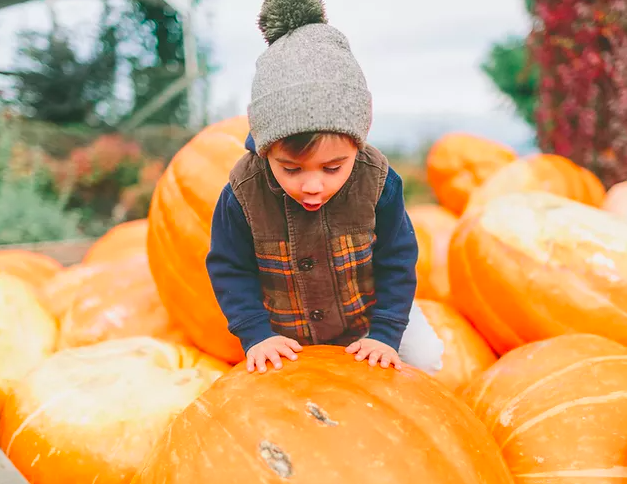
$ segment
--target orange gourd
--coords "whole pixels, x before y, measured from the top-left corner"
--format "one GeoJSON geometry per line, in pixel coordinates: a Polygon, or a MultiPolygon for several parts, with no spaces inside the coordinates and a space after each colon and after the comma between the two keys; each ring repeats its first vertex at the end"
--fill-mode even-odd
{"type": "Polygon", "coordinates": [[[467,205],[466,210],[474,209],[501,195],[517,192],[544,191],[596,207],[600,207],[605,197],[605,189],[601,182],[593,173],[562,156],[550,154],[539,154],[518,160],[505,166],[488,179],[483,185],[473,192],[467,205]]]}
{"type": "Polygon", "coordinates": [[[545,192],[527,192],[501,196],[476,211],[471,211],[462,218],[452,238],[449,251],[449,272],[452,296],[456,307],[469,319],[498,353],[502,354],[524,343],[572,332],[595,333],[627,344],[627,223],[604,211],[545,192]]]}
{"type": "Polygon", "coordinates": [[[451,237],[457,224],[457,218],[453,213],[442,207],[434,204],[421,204],[409,207],[407,211],[415,231],[419,249],[419,255],[416,267],[418,281],[415,296],[419,298],[431,299],[446,302],[450,300],[450,288],[448,278],[448,248],[451,237]]]}
{"type": "Polygon", "coordinates": [[[207,482],[241,484],[254,482],[303,484],[312,483],[393,483],[397,484],[414,483],[512,483],[511,477],[492,438],[467,406],[426,374],[407,365],[403,370],[372,368],[365,362],[357,362],[340,347],[308,346],[300,353],[297,361],[286,361],[282,370],[249,374],[243,363],[234,368],[180,414],[154,448],[132,484],[187,484],[193,482],[207,482]]]}
{"type": "Polygon", "coordinates": [[[109,230],[91,246],[85,255],[82,261],[84,263],[92,263],[105,262],[138,253],[146,253],[146,244],[148,227],[148,223],[147,219],[140,219],[119,224],[109,230]]]}
{"type": "Polygon", "coordinates": [[[219,377],[230,369],[228,365],[202,354],[196,350],[144,337],[108,341],[94,345],[60,351],[41,364],[15,387],[13,394],[8,397],[0,421],[0,447],[29,482],[35,484],[128,484],[147,454],[163,433],[172,419],[207,389],[219,377]]]}
{"type": "Polygon", "coordinates": [[[58,273],[63,267],[58,261],[46,255],[19,249],[8,249],[0,251],[0,274],[4,273],[14,275],[30,283],[39,288],[58,273]]]}
{"type": "Polygon", "coordinates": [[[627,475],[625,461],[627,448],[627,348],[619,344],[599,336],[587,334],[574,334],[561,336],[519,347],[504,356],[489,369],[474,380],[464,393],[465,400],[492,433],[501,449],[516,482],[523,484],[540,483],[563,484],[624,482],[627,475]]]}
{"type": "Polygon", "coordinates": [[[230,135],[243,142],[245,141],[250,130],[247,115],[239,115],[215,122],[205,128],[203,132],[204,134],[219,133],[230,135]]]}
{"type": "Polygon", "coordinates": [[[603,209],[615,214],[624,219],[627,220],[627,181],[625,181],[612,186],[608,191],[606,197],[603,203],[603,209]]]}
{"type": "Polygon", "coordinates": [[[40,298],[43,305],[54,317],[60,320],[72,304],[77,292],[82,286],[87,279],[99,273],[106,273],[108,268],[107,263],[99,263],[87,264],[79,263],[68,267],[58,273],[42,286],[40,298]]]}
{"type": "Polygon", "coordinates": [[[174,342],[187,343],[186,339],[179,327],[169,316],[159,297],[148,263],[146,253],[118,259],[108,265],[106,270],[94,273],[83,281],[77,290],[68,309],[61,319],[59,344],[61,348],[87,345],[106,340],[135,336],[150,336],[174,342]]]}
{"type": "Polygon", "coordinates": [[[459,312],[449,305],[435,301],[417,299],[416,302],[422,311],[427,321],[432,327],[438,337],[444,344],[444,352],[442,356],[442,369],[433,376],[454,392],[461,392],[470,381],[497,361],[495,354],[485,340],[459,312]]]}
{"type": "Polygon", "coordinates": [[[149,213],[149,225],[147,247],[150,267],[161,298],[171,317],[180,323],[192,341],[206,352],[226,361],[235,362],[243,359],[244,355],[239,340],[228,331],[226,319],[222,313],[213,293],[205,262],[210,245],[210,231],[214,207],[223,188],[227,182],[230,169],[245,152],[244,139],[225,134],[209,127],[194,138],[176,155],[159,181],[154,192],[149,213]]]}
{"type": "Polygon", "coordinates": [[[29,371],[47,358],[55,351],[58,333],[56,321],[39,303],[36,290],[34,286],[18,277],[7,274],[0,274],[0,413],[5,399],[15,384],[21,380],[29,371]]]}
{"type": "Polygon", "coordinates": [[[477,136],[461,133],[451,133],[442,137],[431,147],[426,160],[428,182],[441,205],[458,215],[463,212],[470,194],[490,176],[500,168],[514,161],[517,156],[513,149],[502,144],[477,136]]]}

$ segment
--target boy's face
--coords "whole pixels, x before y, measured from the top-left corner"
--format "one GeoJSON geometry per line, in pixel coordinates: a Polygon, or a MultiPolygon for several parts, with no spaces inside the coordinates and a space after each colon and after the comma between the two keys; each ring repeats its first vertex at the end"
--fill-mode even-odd
{"type": "Polygon", "coordinates": [[[298,202],[308,211],[315,211],[319,209],[340,190],[351,174],[355,161],[358,149],[350,138],[329,135],[322,137],[310,152],[296,158],[283,149],[280,143],[275,143],[268,152],[267,157],[272,171],[277,181],[289,196],[298,202]]]}

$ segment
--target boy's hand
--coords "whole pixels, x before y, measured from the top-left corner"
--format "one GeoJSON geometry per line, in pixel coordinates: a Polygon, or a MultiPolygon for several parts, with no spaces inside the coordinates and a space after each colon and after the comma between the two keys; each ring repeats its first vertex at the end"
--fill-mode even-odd
{"type": "Polygon", "coordinates": [[[291,360],[296,360],[298,356],[294,353],[302,350],[302,346],[295,340],[282,336],[274,336],[262,341],[251,347],[247,353],[247,368],[249,372],[254,372],[256,366],[260,374],[266,372],[266,360],[270,360],[276,370],[282,368],[281,354],[291,360]]]}
{"type": "Polygon", "coordinates": [[[382,368],[388,368],[391,363],[397,370],[401,370],[401,361],[396,351],[391,347],[377,340],[366,338],[354,342],[347,347],[345,351],[348,353],[355,353],[355,361],[361,361],[368,357],[369,366],[376,366],[379,361],[382,368]]]}

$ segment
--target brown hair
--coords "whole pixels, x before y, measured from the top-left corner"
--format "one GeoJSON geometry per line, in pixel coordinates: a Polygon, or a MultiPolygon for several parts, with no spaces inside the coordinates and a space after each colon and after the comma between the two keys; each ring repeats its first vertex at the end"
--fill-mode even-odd
{"type": "Polygon", "coordinates": [[[331,136],[340,137],[349,140],[356,145],[355,140],[350,136],[344,133],[328,132],[322,131],[324,132],[310,132],[298,133],[279,140],[276,142],[283,149],[292,156],[296,157],[309,154],[319,143],[323,138],[331,136]]]}

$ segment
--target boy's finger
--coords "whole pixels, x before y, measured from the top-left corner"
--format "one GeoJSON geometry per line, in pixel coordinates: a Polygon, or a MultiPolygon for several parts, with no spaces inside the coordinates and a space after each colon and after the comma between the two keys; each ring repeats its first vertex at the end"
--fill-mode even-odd
{"type": "Polygon", "coordinates": [[[277,350],[273,348],[272,350],[268,350],[267,354],[266,355],[267,357],[271,362],[274,366],[275,369],[280,369],[282,366],[282,362],[279,354],[277,350]]]}
{"type": "Polygon", "coordinates": [[[361,344],[359,341],[355,341],[346,347],[345,351],[348,353],[354,353],[360,349],[361,348],[361,344]]]}
{"type": "Polygon", "coordinates": [[[390,356],[384,355],[381,357],[381,362],[380,364],[382,368],[388,368],[391,362],[390,356]]]}
{"type": "Polygon", "coordinates": [[[382,354],[380,350],[375,350],[370,353],[369,358],[369,362],[370,366],[376,366],[377,363],[381,357],[382,354]]]}
{"type": "Polygon", "coordinates": [[[285,343],[285,345],[294,351],[300,351],[302,350],[302,346],[295,340],[291,339],[287,339],[285,343]]]}
{"type": "Polygon", "coordinates": [[[277,351],[282,355],[286,357],[291,360],[296,360],[298,357],[294,352],[289,346],[286,345],[281,347],[277,348],[277,351]]]}
{"type": "Polygon", "coordinates": [[[355,358],[357,361],[361,361],[363,360],[370,354],[371,350],[367,348],[361,347],[361,348],[355,356],[355,358]]]}
{"type": "Polygon", "coordinates": [[[247,357],[247,369],[249,372],[253,372],[255,368],[255,360],[254,358],[250,353],[247,357]]]}
{"type": "Polygon", "coordinates": [[[260,354],[262,355],[257,355],[255,358],[255,362],[259,372],[261,373],[265,373],[266,369],[267,370],[265,362],[266,362],[266,355],[264,354],[260,354]]]}
{"type": "Polygon", "coordinates": [[[402,366],[402,363],[399,356],[396,354],[397,355],[393,355],[392,358],[391,362],[397,370],[400,370],[402,366]]]}

